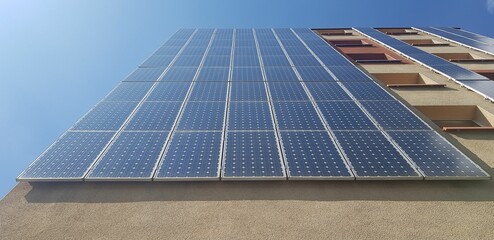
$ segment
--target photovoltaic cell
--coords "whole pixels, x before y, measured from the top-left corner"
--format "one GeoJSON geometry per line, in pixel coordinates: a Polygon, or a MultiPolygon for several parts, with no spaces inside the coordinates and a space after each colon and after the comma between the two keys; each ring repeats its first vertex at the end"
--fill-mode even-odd
{"type": "Polygon", "coordinates": [[[54,180],[59,179],[82,179],[87,170],[103,149],[114,134],[114,132],[68,132],[44,153],[20,175],[18,179],[50,179],[54,180]]]}
{"type": "Polygon", "coordinates": [[[243,67],[241,68],[233,68],[232,80],[235,81],[263,81],[263,77],[262,75],[261,68],[243,67]]]}
{"type": "Polygon", "coordinates": [[[268,103],[266,102],[231,102],[230,105],[229,113],[228,130],[274,130],[273,126],[268,103]]]}
{"type": "Polygon", "coordinates": [[[162,149],[168,134],[168,132],[122,132],[104,155],[93,168],[86,179],[98,178],[115,179],[146,179],[150,180],[162,149]]]}
{"type": "Polygon", "coordinates": [[[267,81],[298,81],[298,79],[295,73],[291,67],[266,67],[263,69],[265,69],[267,81]]]}
{"type": "Polygon", "coordinates": [[[200,56],[204,55],[205,52],[207,48],[206,46],[202,47],[188,47],[184,48],[181,54],[181,57],[189,57],[184,55],[200,55],[200,56]]]}
{"type": "Polygon", "coordinates": [[[297,70],[301,77],[303,81],[335,81],[333,77],[322,67],[296,67],[297,70]]]}
{"type": "Polygon", "coordinates": [[[71,130],[118,130],[129,116],[136,106],[138,102],[101,102],[77,123],[71,130]]]}
{"type": "Polygon", "coordinates": [[[225,102],[188,102],[185,108],[182,116],[178,125],[178,130],[222,130],[223,126],[223,122],[225,109],[225,102]]]}
{"type": "Polygon", "coordinates": [[[313,106],[311,102],[275,102],[274,105],[277,120],[278,124],[280,130],[324,130],[322,123],[313,106]]]}
{"type": "Polygon", "coordinates": [[[189,101],[225,101],[227,92],[227,86],[228,86],[227,82],[196,82],[189,98],[189,101]]]}
{"type": "Polygon", "coordinates": [[[139,66],[142,67],[147,67],[162,68],[166,67],[171,63],[175,56],[176,55],[151,55],[146,61],[139,66]]]}
{"type": "Polygon", "coordinates": [[[131,81],[158,81],[159,76],[163,73],[164,69],[162,68],[138,68],[131,74],[126,78],[123,80],[128,82],[131,81]]]}
{"type": "Polygon", "coordinates": [[[300,82],[269,82],[269,87],[271,96],[274,102],[275,101],[308,101],[309,99],[302,86],[300,82]]]}
{"type": "Polygon", "coordinates": [[[197,67],[171,67],[166,73],[161,80],[162,81],[192,81],[197,71],[197,67]]]}
{"type": "Polygon", "coordinates": [[[158,49],[155,53],[155,55],[175,55],[180,51],[181,47],[183,44],[178,45],[180,46],[164,46],[158,49]]]}
{"type": "Polygon", "coordinates": [[[146,100],[149,101],[183,101],[191,84],[192,83],[186,82],[159,82],[150,94],[146,100]]]}
{"type": "Polygon", "coordinates": [[[260,50],[260,51],[263,56],[276,55],[284,55],[284,53],[281,47],[267,46],[262,47],[261,45],[260,50]]]}
{"type": "Polygon", "coordinates": [[[230,55],[208,55],[205,60],[203,66],[206,67],[229,67],[231,58],[230,55]]]}
{"type": "Polygon", "coordinates": [[[301,178],[341,177],[353,179],[353,176],[345,164],[342,156],[336,148],[333,142],[327,132],[319,131],[315,132],[305,131],[290,132],[281,132],[284,152],[288,166],[287,172],[289,178],[293,177],[294,179],[301,178]]]}
{"type": "Polygon", "coordinates": [[[345,66],[341,67],[330,67],[329,70],[336,76],[337,80],[341,82],[352,81],[357,82],[368,81],[372,81],[368,76],[363,73],[357,68],[354,66],[345,66]]]}
{"type": "Polygon", "coordinates": [[[364,107],[375,120],[381,125],[383,129],[388,130],[416,130],[420,129],[425,130],[431,129],[429,127],[408,109],[400,103],[396,101],[362,101],[361,103],[364,107]]]}
{"type": "Polygon", "coordinates": [[[198,67],[203,57],[202,55],[180,55],[175,61],[173,65],[175,67],[198,67]]]}
{"type": "Polygon", "coordinates": [[[387,92],[375,83],[373,82],[343,82],[343,84],[349,91],[357,100],[394,100],[394,98],[387,92]]]}
{"type": "Polygon", "coordinates": [[[268,55],[262,57],[263,63],[264,66],[271,67],[290,67],[290,64],[285,56],[281,55],[268,55]]]}
{"type": "Polygon", "coordinates": [[[281,164],[279,152],[276,142],[275,133],[270,131],[271,132],[229,132],[227,136],[226,157],[225,155],[222,177],[227,180],[229,178],[256,178],[263,179],[276,178],[285,179],[284,172],[281,164]]]}
{"type": "Polygon", "coordinates": [[[309,91],[315,100],[318,101],[325,100],[323,101],[330,100],[352,100],[348,94],[340,87],[338,83],[334,82],[307,82],[305,83],[309,91]]]}
{"type": "Polygon", "coordinates": [[[256,55],[244,55],[242,56],[235,56],[233,66],[236,67],[260,67],[259,57],[256,55]]]}
{"type": "Polygon", "coordinates": [[[230,99],[232,101],[267,101],[266,91],[265,89],[264,82],[232,82],[231,92],[230,99]]]}
{"type": "Polygon", "coordinates": [[[310,55],[311,53],[305,47],[301,46],[294,47],[292,46],[288,46],[284,48],[290,56],[293,55],[310,55]]]}
{"type": "Polygon", "coordinates": [[[291,58],[291,59],[294,64],[294,66],[321,66],[321,65],[318,60],[311,55],[294,55],[289,57],[291,58]]]}
{"type": "Polygon", "coordinates": [[[229,72],[229,68],[223,67],[203,67],[200,71],[198,77],[197,76],[197,81],[228,81],[229,72]]]}
{"type": "Polygon", "coordinates": [[[401,177],[410,177],[421,178],[421,177],[398,151],[392,145],[380,131],[336,131],[335,133],[336,137],[352,166],[357,178],[370,178],[374,177],[378,178],[401,177]]]}
{"type": "Polygon", "coordinates": [[[230,56],[231,54],[231,48],[230,46],[228,47],[211,47],[208,52],[208,56],[215,55],[226,55],[230,56]]]}
{"type": "Polygon", "coordinates": [[[221,148],[222,132],[178,132],[175,133],[167,150],[164,156],[162,165],[161,165],[155,178],[186,179],[197,179],[214,178],[219,180],[218,165],[221,153],[220,146],[221,148]]]}
{"type": "Polygon", "coordinates": [[[426,179],[429,178],[453,177],[460,178],[488,178],[488,175],[467,157],[437,133],[433,131],[393,131],[388,132],[392,138],[405,152],[415,163],[425,175],[426,179]]]}
{"type": "Polygon", "coordinates": [[[149,90],[154,83],[150,82],[121,82],[105,99],[105,101],[140,101],[149,90]]]}
{"type": "Polygon", "coordinates": [[[128,124],[125,128],[125,130],[171,130],[174,122],[180,109],[182,102],[144,102],[139,108],[128,124]]]}
{"type": "Polygon", "coordinates": [[[317,102],[318,106],[329,125],[331,129],[336,130],[372,130],[377,129],[371,121],[359,107],[352,101],[333,101],[331,102],[317,102]]]}

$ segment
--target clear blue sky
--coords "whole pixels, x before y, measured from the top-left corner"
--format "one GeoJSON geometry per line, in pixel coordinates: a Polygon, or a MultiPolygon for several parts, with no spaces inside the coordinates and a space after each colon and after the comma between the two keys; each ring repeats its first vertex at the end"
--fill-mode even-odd
{"type": "Polygon", "coordinates": [[[408,1],[386,0],[378,1],[330,0],[312,1],[229,0],[165,1],[84,0],[76,1],[63,0],[55,1],[28,1],[18,0],[0,1],[0,199],[15,185],[15,177],[81,116],[95,104],[123,78],[165,41],[173,32],[182,27],[232,28],[261,27],[336,27],[361,26],[457,26],[489,36],[494,37],[494,0],[490,0],[490,9],[487,0],[420,0],[408,1]]]}

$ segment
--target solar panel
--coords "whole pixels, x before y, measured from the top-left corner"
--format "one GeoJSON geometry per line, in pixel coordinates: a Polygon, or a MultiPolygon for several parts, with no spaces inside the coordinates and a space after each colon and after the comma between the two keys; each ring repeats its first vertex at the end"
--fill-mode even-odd
{"type": "Polygon", "coordinates": [[[132,81],[158,81],[158,79],[163,72],[165,70],[162,68],[138,68],[131,74],[123,80],[127,82],[132,81]]]}
{"type": "Polygon", "coordinates": [[[205,59],[204,63],[203,64],[204,67],[229,67],[231,58],[230,55],[208,55],[205,59]]]}
{"type": "Polygon", "coordinates": [[[187,82],[159,82],[150,94],[146,100],[149,101],[183,101],[190,87],[191,83],[187,82]]]}
{"type": "Polygon", "coordinates": [[[281,134],[283,141],[283,151],[286,157],[287,167],[287,171],[289,179],[316,179],[339,178],[352,180],[355,179],[346,165],[342,156],[331,139],[327,132],[319,131],[291,131],[289,132],[282,132],[281,134]]]}
{"type": "Polygon", "coordinates": [[[393,131],[388,133],[392,138],[405,152],[411,158],[424,174],[426,179],[434,179],[455,178],[459,179],[482,178],[487,179],[488,175],[481,168],[442,137],[434,131],[393,131]]]}
{"type": "Polygon", "coordinates": [[[228,132],[227,137],[226,151],[222,173],[222,180],[263,179],[279,179],[281,180],[286,179],[284,170],[280,158],[279,150],[277,146],[274,132],[256,132],[251,131],[247,132],[228,132]]]}
{"type": "Polygon", "coordinates": [[[154,179],[159,180],[219,180],[219,168],[218,166],[221,154],[222,132],[177,132],[174,135],[169,146],[166,151],[161,164],[154,179]]]}
{"type": "Polygon", "coordinates": [[[114,132],[71,132],[69,131],[58,140],[44,153],[25,170],[18,178],[27,180],[31,179],[36,180],[44,180],[42,179],[53,180],[76,179],[82,180],[83,176],[114,134],[114,132]]]}
{"type": "Polygon", "coordinates": [[[245,55],[241,56],[235,56],[234,61],[234,67],[258,67],[260,66],[259,57],[256,55],[245,55]]]}
{"type": "MultiPolygon", "coordinates": [[[[184,48],[181,54],[181,58],[184,58],[189,57],[184,55],[198,55],[202,56],[205,52],[207,48],[206,46],[202,47],[188,47],[184,48]]],[[[196,59],[196,56],[189,56],[191,57],[195,57],[196,59]]]]}
{"type": "Polygon", "coordinates": [[[107,101],[140,101],[149,90],[154,83],[150,82],[122,82],[104,99],[107,101]]]}
{"type": "Polygon", "coordinates": [[[194,67],[199,66],[203,56],[201,55],[180,55],[175,61],[173,65],[175,67],[194,67]]]}
{"type": "Polygon", "coordinates": [[[227,82],[197,82],[195,84],[189,99],[189,101],[225,101],[227,92],[227,86],[228,86],[227,82]]]}
{"type": "Polygon", "coordinates": [[[372,81],[369,77],[357,68],[354,66],[339,66],[337,67],[329,67],[329,70],[336,76],[337,80],[343,82],[352,81],[357,82],[368,81],[372,81]]]}
{"type": "Polygon", "coordinates": [[[235,81],[263,81],[263,77],[262,75],[261,68],[248,67],[244,67],[240,68],[236,67],[238,68],[233,68],[232,80],[235,81]]]}
{"type": "Polygon", "coordinates": [[[213,55],[219,55],[223,56],[226,55],[230,56],[231,54],[231,47],[211,47],[208,52],[208,56],[213,55]]]}
{"type": "Polygon", "coordinates": [[[180,51],[181,47],[183,44],[178,45],[180,46],[164,46],[158,49],[155,53],[155,55],[175,55],[180,51]]]}
{"type": "Polygon", "coordinates": [[[303,81],[335,81],[333,77],[322,67],[296,67],[297,70],[301,77],[303,81]]]}
{"type": "Polygon", "coordinates": [[[298,81],[298,79],[295,73],[291,67],[265,67],[266,77],[267,81],[298,81]]]}
{"type": "Polygon", "coordinates": [[[161,80],[162,81],[192,81],[197,71],[197,67],[171,67],[166,73],[161,80]]]}
{"type": "Polygon", "coordinates": [[[267,101],[265,86],[263,82],[232,82],[230,101],[267,101]]]}
{"type": "Polygon", "coordinates": [[[375,83],[373,82],[343,82],[342,84],[346,87],[353,96],[358,100],[394,100],[394,98],[386,91],[375,83]]]}
{"type": "Polygon", "coordinates": [[[162,68],[166,67],[171,63],[175,56],[176,55],[151,55],[146,61],[139,66],[141,67],[145,67],[162,68]]]}
{"type": "Polygon", "coordinates": [[[276,116],[277,122],[280,130],[324,130],[322,123],[313,106],[311,102],[275,102],[274,105],[276,116]]]}
{"type": "Polygon", "coordinates": [[[284,55],[270,55],[266,56],[263,56],[263,65],[269,67],[290,67],[290,64],[287,59],[284,55]]]}
{"type": "Polygon", "coordinates": [[[309,99],[302,86],[300,82],[269,82],[269,84],[270,94],[274,102],[275,101],[308,101],[309,99]]]}
{"type": "Polygon", "coordinates": [[[128,124],[125,128],[125,130],[171,130],[171,129],[179,111],[182,104],[182,102],[144,102],[139,108],[128,124]]]}
{"type": "Polygon", "coordinates": [[[396,101],[362,101],[361,103],[364,107],[375,120],[386,130],[403,130],[407,129],[412,130],[420,130],[418,129],[426,130],[430,129],[426,124],[415,115],[408,109],[400,103],[396,101]]]}
{"type": "Polygon", "coordinates": [[[129,116],[136,106],[138,102],[101,102],[81,119],[71,130],[118,130],[129,116]]]}
{"type": "Polygon", "coordinates": [[[417,172],[398,151],[385,137],[380,131],[336,131],[335,135],[352,166],[357,179],[391,179],[395,178],[418,179],[422,178],[417,172]]]}
{"type": "Polygon", "coordinates": [[[338,83],[334,82],[306,82],[305,84],[307,87],[309,91],[315,100],[318,101],[325,100],[323,101],[332,100],[352,100],[348,94],[340,87],[338,83]]]}
{"type": "Polygon", "coordinates": [[[318,56],[321,61],[322,61],[324,65],[329,66],[346,66],[350,67],[354,65],[345,58],[340,55],[334,54],[329,55],[325,54],[319,54],[318,56]]]}
{"type": "Polygon", "coordinates": [[[234,55],[237,56],[242,56],[253,55],[257,56],[257,50],[255,46],[251,47],[240,47],[236,46],[234,51],[234,55]]]}
{"type": "Polygon", "coordinates": [[[267,46],[260,46],[260,51],[263,56],[263,57],[271,55],[284,55],[284,53],[281,47],[267,46]]]}
{"type": "Polygon", "coordinates": [[[468,88],[473,90],[487,98],[488,98],[492,101],[494,101],[494,82],[489,80],[485,81],[481,80],[478,81],[474,80],[468,80],[466,81],[459,81],[460,83],[468,88]]]}
{"type": "Polygon", "coordinates": [[[223,126],[223,121],[225,109],[225,102],[188,102],[185,108],[178,125],[178,130],[222,130],[223,126]]]}
{"type": "Polygon", "coordinates": [[[317,102],[318,106],[329,125],[331,129],[336,130],[372,130],[377,129],[371,121],[357,105],[352,101],[332,101],[330,102],[317,102]]]}
{"type": "Polygon", "coordinates": [[[231,102],[230,104],[228,126],[228,130],[274,130],[273,126],[270,112],[268,102],[231,102]]]}
{"type": "Polygon", "coordinates": [[[203,67],[200,71],[198,77],[197,76],[197,81],[228,81],[229,73],[229,68],[225,67],[203,67]]]}
{"type": "Polygon", "coordinates": [[[158,160],[161,151],[169,132],[122,132],[108,150],[92,169],[86,178],[87,180],[103,178],[104,179],[135,179],[150,180],[155,166],[158,160]]]}
{"type": "Polygon", "coordinates": [[[487,80],[487,78],[481,75],[464,68],[456,65],[454,64],[450,64],[446,65],[438,65],[430,66],[436,70],[441,72],[456,80],[483,80],[481,79],[487,80]]]}
{"type": "Polygon", "coordinates": [[[308,49],[302,46],[298,46],[294,47],[292,46],[288,46],[286,47],[285,48],[286,52],[291,56],[292,55],[309,55],[311,54],[308,49]]]}
{"type": "Polygon", "coordinates": [[[294,55],[290,57],[295,66],[321,66],[321,65],[317,59],[311,55],[294,55]]]}

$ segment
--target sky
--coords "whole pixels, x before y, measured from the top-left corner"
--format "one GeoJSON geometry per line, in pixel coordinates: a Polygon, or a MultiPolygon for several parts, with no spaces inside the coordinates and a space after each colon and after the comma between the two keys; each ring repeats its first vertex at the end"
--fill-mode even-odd
{"type": "Polygon", "coordinates": [[[15,178],[65,131],[102,98],[120,81],[131,72],[179,28],[201,28],[332,27],[368,26],[377,27],[414,26],[456,26],[494,38],[494,0],[421,0],[407,1],[387,0],[363,1],[351,0],[337,1],[321,0],[285,1],[250,0],[246,1],[224,0],[193,1],[189,0],[166,1],[94,0],[48,0],[38,1],[14,0],[10,1],[0,0],[0,199],[16,185],[15,178]]]}

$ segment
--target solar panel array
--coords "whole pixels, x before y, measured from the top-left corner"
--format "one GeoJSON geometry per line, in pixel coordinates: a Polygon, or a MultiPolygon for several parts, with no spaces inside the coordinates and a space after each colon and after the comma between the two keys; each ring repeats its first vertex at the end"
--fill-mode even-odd
{"type": "MultiPolygon", "coordinates": [[[[453,28],[439,27],[421,27],[416,29],[427,33],[456,43],[461,45],[481,51],[489,54],[494,55],[494,39],[473,33],[468,32],[463,30],[453,28]]],[[[478,93],[488,99],[494,102],[494,82],[487,78],[483,78],[479,79],[476,77],[472,79],[457,79],[457,82],[469,89],[478,93]]]]}
{"type": "Polygon", "coordinates": [[[79,180],[94,181],[139,180],[172,181],[215,180],[356,179],[484,179],[489,177],[483,170],[428,126],[413,113],[317,35],[311,29],[182,29],[177,32],[137,69],[127,77],[104,99],[71,128],[19,176],[20,181],[57,181],[79,180]]]}

